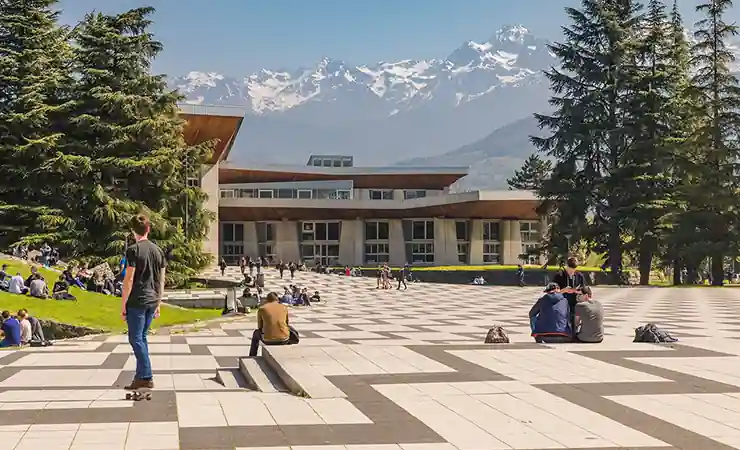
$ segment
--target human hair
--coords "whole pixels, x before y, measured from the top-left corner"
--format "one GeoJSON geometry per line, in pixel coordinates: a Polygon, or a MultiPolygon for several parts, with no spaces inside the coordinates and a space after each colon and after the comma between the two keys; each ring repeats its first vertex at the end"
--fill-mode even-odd
{"type": "Polygon", "coordinates": [[[2,317],[3,319],[7,319],[11,316],[10,315],[9,311],[5,310],[2,313],[2,317]]]}
{"type": "Polygon", "coordinates": [[[131,219],[130,224],[131,229],[136,235],[141,236],[145,236],[149,233],[151,226],[149,219],[146,215],[142,214],[138,214],[131,219]]]}
{"type": "Polygon", "coordinates": [[[566,261],[566,266],[569,268],[576,269],[578,266],[578,259],[575,257],[569,257],[566,261]]]}
{"type": "Polygon", "coordinates": [[[28,314],[28,310],[26,308],[22,308],[21,311],[23,311],[27,316],[28,314]]]}
{"type": "Polygon", "coordinates": [[[23,310],[25,309],[20,309],[17,314],[17,317],[21,318],[19,319],[24,319],[27,317],[27,313],[23,310]]]}
{"type": "Polygon", "coordinates": [[[278,294],[276,294],[275,292],[271,292],[267,294],[265,302],[275,302],[279,301],[279,299],[278,294]]]}

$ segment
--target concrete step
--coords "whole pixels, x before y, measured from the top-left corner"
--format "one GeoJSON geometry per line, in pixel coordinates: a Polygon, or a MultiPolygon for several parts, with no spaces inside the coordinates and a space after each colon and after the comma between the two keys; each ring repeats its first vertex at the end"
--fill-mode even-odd
{"type": "Polygon", "coordinates": [[[244,377],[239,369],[221,369],[217,371],[215,380],[222,385],[228,389],[240,389],[249,388],[249,384],[244,377]]]}
{"type": "Polygon", "coordinates": [[[290,392],[278,376],[266,362],[262,357],[249,357],[247,358],[240,358],[239,363],[239,370],[249,387],[254,390],[267,393],[284,392],[290,392]]]}

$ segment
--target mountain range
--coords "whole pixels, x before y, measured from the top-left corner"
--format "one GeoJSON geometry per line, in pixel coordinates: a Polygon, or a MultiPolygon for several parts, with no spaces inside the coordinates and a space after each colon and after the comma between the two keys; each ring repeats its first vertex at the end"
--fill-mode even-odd
{"type": "Polygon", "coordinates": [[[471,166],[471,174],[454,185],[455,190],[505,187],[505,181],[534,150],[528,137],[540,132],[531,113],[547,111],[550,92],[543,71],[559,62],[549,50],[548,40],[538,37],[521,25],[506,25],[481,42],[467,41],[444,57],[436,59],[415,59],[359,65],[324,57],[313,66],[294,69],[264,69],[241,78],[210,72],[193,72],[170,80],[170,85],[177,88],[190,104],[242,106],[247,115],[229,158],[239,164],[304,164],[310,154],[353,155],[357,165],[454,166],[471,166]]]}

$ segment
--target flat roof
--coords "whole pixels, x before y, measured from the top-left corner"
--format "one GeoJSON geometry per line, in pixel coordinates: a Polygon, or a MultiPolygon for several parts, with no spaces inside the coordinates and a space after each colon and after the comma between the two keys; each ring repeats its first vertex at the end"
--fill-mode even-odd
{"type": "Polygon", "coordinates": [[[311,220],[327,220],[336,219],[353,220],[358,218],[379,219],[441,217],[468,219],[511,219],[538,220],[537,210],[541,202],[533,191],[472,191],[466,192],[398,201],[325,200],[321,199],[306,200],[288,199],[265,199],[223,198],[219,199],[219,220],[236,221],[311,220]]]}
{"type": "Polygon", "coordinates": [[[246,110],[242,107],[220,106],[179,104],[180,116],[187,121],[184,131],[184,138],[189,145],[196,145],[214,139],[218,140],[210,163],[225,160],[230,152],[236,137],[245,117],[246,110]]]}
{"type": "Polygon", "coordinates": [[[225,184],[303,181],[352,180],[355,188],[419,189],[444,189],[469,173],[469,167],[411,167],[407,166],[373,167],[329,167],[278,165],[268,165],[246,168],[236,166],[226,161],[219,168],[219,183],[225,184]]]}

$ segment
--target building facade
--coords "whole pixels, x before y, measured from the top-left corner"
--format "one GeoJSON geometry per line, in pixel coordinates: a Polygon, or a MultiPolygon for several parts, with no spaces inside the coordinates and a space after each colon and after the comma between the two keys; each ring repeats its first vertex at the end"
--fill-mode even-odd
{"type": "MultiPolygon", "coordinates": [[[[230,144],[222,149],[202,171],[201,186],[209,197],[207,207],[218,216],[205,245],[208,251],[234,264],[243,256],[262,256],[275,261],[302,261],[309,265],[317,263],[333,266],[373,266],[380,263],[426,265],[466,265],[536,263],[535,259],[524,255],[539,244],[545,225],[536,212],[538,201],[532,193],[524,191],[481,191],[450,193],[449,186],[468,173],[467,167],[356,167],[352,157],[341,155],[312,155],[305,166],[241,167],[226,161],[230,144]]],[[[213,127],[224,120],[223,112],[199,107],[199,113],[210,118],[210,125],[202,118],[200,127],[213,127]]],[[[192,133],[189,142],[198,143],[196,137],[215,133],[192,133]]],[[[196,120],[188,119],[188,128],[196,128],[196,120]]],[[[231,134],[232,141],[238,127],[231,134]]]]}

